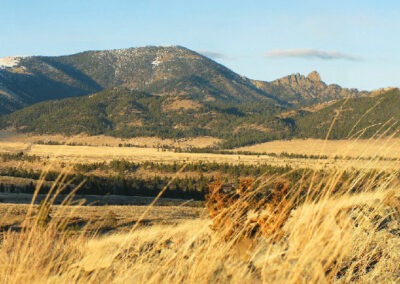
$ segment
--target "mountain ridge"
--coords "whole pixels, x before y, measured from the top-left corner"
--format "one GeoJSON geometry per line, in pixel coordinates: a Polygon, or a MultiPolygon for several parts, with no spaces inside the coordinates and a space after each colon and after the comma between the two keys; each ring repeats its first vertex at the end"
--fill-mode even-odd
{"type": "MultiPolygon", "coordinates": [[[[0,70],[0,114],[8,113],[35,103],[48,100],[87,95],[101,91],[109,88],[122,86],[158,95],[181,95],[186,98],[194,97],[225,102],[253,101],[292,106],[314,103],[334,98],[339,98],[348,93],[339,87],[331,87],[326,92],[333,92],[337,95],[313,100],[308,98],[309,86],[294,87],[285,81],[286,77],[270,82],[251,80],[232,71],[228,68],[196,52],[181,46],[149,46],[134,48],[80,52],[71,55],[55,56],[38,56],[16,57],[7,61],[8,66],[3,66],[0,70]]],[[[354,90],[349,96],[359,96],[358,92],[354,90]]],[[[318,85],[318,81],[309,79],[308,86],[311,81],[318,85]]]]}

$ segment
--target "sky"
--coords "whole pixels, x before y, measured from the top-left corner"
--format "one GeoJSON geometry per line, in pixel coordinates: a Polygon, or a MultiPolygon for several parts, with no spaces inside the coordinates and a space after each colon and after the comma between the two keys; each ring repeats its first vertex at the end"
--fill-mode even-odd
{"type": "Polygon", "coordinates": [[[400,63],[400,1],[341,0],[331,1],[305,0],[301,1],[235,0],[123,0],[0,0],[0,56],[63,55],[89,50],[115,49],[153,45],[181,45],[206,55],[236,72],[249,78],[270,81],[294,73],[307,74],[316,69],[326,83],[336,83],[343,86],[367,90],[400,85],[399,67],[400,63]]]}

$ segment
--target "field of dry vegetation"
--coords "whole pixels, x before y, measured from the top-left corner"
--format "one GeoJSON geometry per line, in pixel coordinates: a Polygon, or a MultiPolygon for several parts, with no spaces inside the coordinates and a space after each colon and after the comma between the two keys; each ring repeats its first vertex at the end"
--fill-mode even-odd
{"type": "MultiPolygon", "coordinates": [[[[121,159],[139,163],[149,161],[163,163],[186,162],[209,162],[239,164],[269,164],[275,166],[290,166],[296,168],[312,168],[316,169],[349,167],[350,162],[352,168],[363,169],[367,167],[371,169],[396,169],[400,155],[400,139],[354,140],[337,140],[333,141],[315,140],[274,141],[235,149],[228,154],[224,153],[207,153],[177,152],[172,149],[164,149],[153,144],[147,147],[142,147],[149,144],[139,144],[134,147],[119,147],[115,142],[108,145],[95,143],[86,145],[79,144],[75,145],[68,144],[64,145],[49,145],[37,144],[37,141],[44,141],[37,137],[32,141],[23,141],[21,137],[9,139],[0,139],[0,152],[9,152],[13,153],[22,152],[28,155],[34,155],[47,158],[55,164],[59,162],[74,163],[84,163],[106,161],[121,159]],[[316,157],[323,157],[323,159],[308,159],[312,155],[316,157]],[[365,163],[366,159],[374,163],[365,163]],[[293,154],[293,156],[283,155],[280,154],[293,154]]],[[[215,141],[204,138],[190,141],[201,148],[211,146],[215,141]]],[[[68,139],[62,139],[57,136],[45,136],[48,141],[67,143],[68,139]]],[[[174,145],[170,140],[162,142],[157,140],[158,145],[170,146],[174,145]]],[[[97,137],[92,140],[97,141],[97,137]]],[[[99,141],[108,141],[107,139],[99,141]]]]}
{"type": "MultiPolygon", "coordinates": [[[[254,151],[260,155],[195,153],[176,153],[155,148],[94,146],[47,145],[27,144],[20,141],[0,142],[3,151],[15,152],[21,151],[59,161],[67,162],[122,158],[135,161],[153,160],[167,162],[178,161],[213,161],[256,164],[262,159],[269,163],[291,163],[300,168],[312,168],[289,187],[288,174],[275,175],[267,177],[241,178],[240,185],[233,189],[227,188],[218,176],[210,185],[204,208],[193,207],[186,203],[167,206],[153,202],[145,206],[86,206],[66,195],[61,205],[53,205],[56,195],[62,193],[68,180],[66,175],[53,184],[47,199],[42,197],[41,205],[0,204],[0,279],[6,283],[236,283],[400,283],[400,190],[399,175],[400,141],[392,139],[367,141],[295,141],[275,142],[244,148],[239,151],[254,151]],[[289,158],[282,156],[271,156],[266,153],[291,152],[297,154],[327,155],[325,159],[289,158]],[[327,168],[324,172],[317,171],[322,167],[327,168]]],[[[161,197],[166,186],[154,200],[161,197]]],[[[59,169],[68,172],[68,167],[59,169]]]]}

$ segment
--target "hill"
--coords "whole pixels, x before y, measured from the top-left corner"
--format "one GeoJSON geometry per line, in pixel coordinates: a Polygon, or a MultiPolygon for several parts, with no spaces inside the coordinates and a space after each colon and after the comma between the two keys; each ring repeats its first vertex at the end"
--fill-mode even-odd
{"type": "Polygon", "coordinates": [[[286,108],[267,103],[263,104],[250,102],[222,104],[214,101],[202,101],[198,99],[173,101],[175,97],[165,96],[159,96],[122,87],[115,87],[87,96],[38,103],[0,118],[0,124],[2,128],[11,127],[23,132],[34,132],[44,134],[64,133],[68,135],[86,133],[90,135],[103,134],[121,137],[154,136],[165,138],[175,138],[203,136],[211,136],[225,139],[230,147],[246,144],[261,142],[267,140],[284,138],[291,133],[291,127],[284,119],[276,118],[275,114],[286,108]]]}
{"type": "Polygon", "coordinates": [[[0,118],[0,124],[2,128],[11,127],[23,132],[34,132],[44,134],[50,134],[61,133],[69,135],[84,133],[91,135],[104,134],[121,137],[153,136],[178,139],[185,137],[210,136],[225,139],[224,147],[233,147],[279,139],[302,138],[325,138],[329,128],[336,115],[338,115],[329,138],[334,139],[343,139],[364,130],[361,137],[372,137],[386,123],[391,124],[400,120],[398,109],[400,102],[400,91],[395,89],[368,97],[345,99],[318,110],[308,111],[302,109],[291,111],[291,116],[276,115],[280,112],[286,111],[287,108],[266,103],[233,103],[222,106],[215,102],[201,102],[195,99],[191,101],[185,100],[175,101],[172,105],[170,96],[157,96],[147,93],[129,89],[124,87],[110,89],[88,96],[39,103],[0,118]]]}
{"type": "Polygon", "coordinates": [[[349,138],[353,136],[357,137],[366,138],[385,133],[387,135],[391,134],[399,130],[400,114],[399,110],[400,104],[400,89],[392,89],[387,91],[381,91],[376,93],[372,96],[356,98],[345,99],[314,112],[300,111],[294,116],[290,118],[295,121],[296,127],[295,136],[303,138],[325,138],[332,122],[335,119],[329,138],[332,139],[342,139],[349,138]]]}

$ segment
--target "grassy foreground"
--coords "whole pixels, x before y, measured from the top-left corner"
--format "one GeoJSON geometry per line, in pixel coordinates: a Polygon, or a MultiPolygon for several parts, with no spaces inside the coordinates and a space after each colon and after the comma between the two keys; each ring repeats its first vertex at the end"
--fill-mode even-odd
{"type": "MultiPolygon", "coordinates": [[[[400,283],[400,191],[398,170],[387,172],[359,172],[351,176],[351,161],[348,167],[334,170],[322,176],[315,175],[298,181],[292,188],[285,188],[285,175],[249,181],[233,192],[223,192],[223,185],[216,182],[212,185],[209,198],[211,218],[206,217],[169,224],[160,223],[150,226],[143,226],[140,221],[150,212],[146,209],[127,232],[102,234],[93,229],[94,221],[78,229],[68,225],[74,212],[70,206],[59,206],[56,215],[64,218],[56,218],[50,207],[45,205],[27,211],[21,231],[1,231],[0,248],[0,278],[5,283],[214,283],[372,283],[400,283]],[[343,182],[344,171],[348,175],[343,182]]],[[[6,213],[0,219],[1,224],[9,220],[6,213]]],[[[55,193],[63,188],[54,188],[55,193]]]]}

